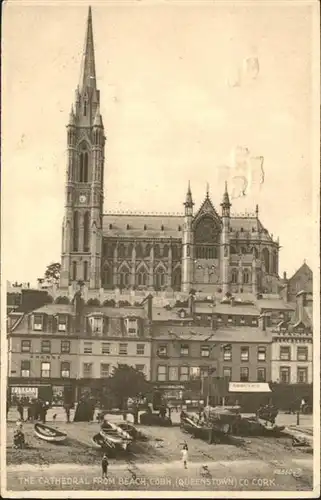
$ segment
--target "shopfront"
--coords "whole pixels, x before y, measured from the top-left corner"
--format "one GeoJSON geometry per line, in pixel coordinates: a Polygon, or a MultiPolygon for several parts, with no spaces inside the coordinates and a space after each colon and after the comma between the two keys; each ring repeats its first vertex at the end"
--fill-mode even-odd
{"type": "Polygon", "coordinates": [[[52,405],[57,406],[63,406],[66,402],[70,403],[74,402],[75,389],[74,382],[70,381],[62,383],[62,381],[58,379],[57,381],[53,380],[49,383],[40,382],[36,380],[20,380],[15,381],[13,380],[9,380],[8,391],[8,397],[10,398],[11,404],[15,404],[19,400],[24,400],[41,399],[48,402],[52,405]]]}

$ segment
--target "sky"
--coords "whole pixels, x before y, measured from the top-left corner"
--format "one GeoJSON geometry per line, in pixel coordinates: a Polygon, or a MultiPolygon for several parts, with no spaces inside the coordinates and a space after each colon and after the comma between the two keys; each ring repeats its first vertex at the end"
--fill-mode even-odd
{"type": "MultiPolygon", "coordinates": [[[[315,257],[316,218],[312,211],[316,190],[313,147],[313,8],[308,4],[249,2],[222,3],[182,1],[142,1],[92,2],[97,82],[101,95],[101,109],[107,138],[105,172],[105,211],[181,212],[189,179],[196,211],[204,199],[208,181],[213,205],[219,210],[226,178],[225,172],[234,167],[231,154],[238,147],[247,148],[251,157],[264,157],[264,183],[249,190],[244,197],[232,200],[232,213],[253,212],[258,203],[261,223],[280,240],[280,275],[286,270],[289,276],[306,260],[311,266],[315,257]],[[254,75],[248,69],[250,60],[256,63],[254,75]]],[[[60,260],[66,162],[66,123],[79,79],[88,7],[88,1],[74,2],[8,2],[3,8],[2,69],[2,210],[3,269],[7,280],[36,283],[49,263],[60,260]]]]}

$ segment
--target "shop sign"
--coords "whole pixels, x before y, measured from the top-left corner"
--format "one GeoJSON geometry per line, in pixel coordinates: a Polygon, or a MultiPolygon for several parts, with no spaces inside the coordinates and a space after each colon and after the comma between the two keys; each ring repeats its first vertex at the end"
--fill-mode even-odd
{"type": "Polygon", "coordinates": [[[24,387],[15,386],[11,387],[11,394],[16,396],[19,397],[38,398],[38,387],[24,387]]]}

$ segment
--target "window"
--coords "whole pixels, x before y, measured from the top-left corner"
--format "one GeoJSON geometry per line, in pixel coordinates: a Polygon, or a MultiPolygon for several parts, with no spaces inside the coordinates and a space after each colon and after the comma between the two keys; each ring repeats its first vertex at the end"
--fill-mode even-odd
{"type": "Polygon", "coordinates": [[[223,377],[229,379],[227,380],[231,380],[232,376],[232,369],[229,367],[224,367],[223,370],[223,377]]]}
{"type": "Polygon", "coordinates": [[[221,315],[217,315],[217,322],[221,323],[222,321],[222,316],[221,315]]]}
{"type": "Polygon", "coordinates": [[[51,351],[51,341],[49,340],[42,340],[41,343],[41,353],[50,353],[51,351]]]}
{"type": "Polygon", "coordinates": [[[30,352],[31,350],[31,341],[29,340],[22,340],[21,343],[21,352],[30,352]]]}
{"type": "Polygon", "coordinates": [[[289,361],[291,359],[290,354],[290,346],[281,346],[280,349],[280,360],[287,361],[289,361]]]}
{"type": "Polygon", "coordinates": [[[233,320],[232,316],[228,316],[228,320],[227,321],[228,323],[232,323],[233,321],[233,320]]]}
{"type": "Polygon", "coordinates": [[[61,362],[61,377],[64,378],[70,378],[70,363],[68,362],[61,362]]]}
{"type": "Polygon", "coordinates": [[[77,278],[77,263],[78,262],[74,261],[72,263],[72,279],[74,282],[77,278]]]}
{"type": "Polygon", "coordinates": [[[257,356],[257,360],[260,361],[266,361],[266,348],[264,347],[258,347],[257,356]]]}
{"type": "Polygon", "coordinates": [[[83,374],[84,378],[90,378],[92,375],[92,363],[83,363],[83,374]]]}
{"type": "Polygon", "coordinates": [[[42,362],[41,365],[41,377],[46,378],[50,378],[51,372],[50,374],[51,368],[50,362],[42,362]]]}
{"type": "MultiPolygon", "coordinates": [[[[84,223],[83,232],[84,230],[83,236],[84,240],[83,241],[83,246],[84,252],[88,252],[89,250],[89,241],[90,221],[90,216],[89,212],[86,212],[84,215],[84,223]]],[[[85,281],[87,278],[85,279],[84,277],[85,281]]]]}
{"type": "Polygon", "coordinates": [[[180,381],[188,381],[189,379],[189,367],[187,366],[181,366],[180,369],[180,381]]]}
{"type": "Polygon", "coordinates": [[[266,369],[264,368],[258,368],[257,371],[257,381],[260,382],[265,382],[266,380],[266,369]]]}
{"type": "Polygon", "coordinates": [[[78,252],[79,231],[79,215],[77,211],[74,212],[73,223],[73,251],[78,252]]]}
{"type": "Polygon", "coordinates": [[[104,354],[110,354],[110,343],[103,342],[101,346],[101,353],[104,354]]]}
{"type": "Polygon", "coordinates": [[[245,322],[245,317],[243,316],[241,316],[240,320],[240,324],[243,324],[244,326],[245,322]]]}
{"type": "Polygon", "coordinates": [[[67,328],[67,316],[63,315],[59,315],[58,322],[58,329],[59,333],[61,331],[65,332],[67,328]]]}
{"type": "Polygon", "coordinates": [[[101,334],[103,330],[103,318],[99,317],[92,317],[90,318],[92,333],[97,334],[101,334]]]}
{"type": "Polygon", "coordinates": [[[232,351],[231,346],[224,346],[223,349],[223,357],[224,361],[231,361],[232,359],[232,351]]]}
{"type": "Polygon", "coordinates": [[[236,269],[233,269],[232,271],[232,275],[231,280],[233,284],[236,284],[237,282],[238,274],[236,269]]]}
{"type": "Polygon", "coordinates": [[[189,355],[189,346],[186,344],[181,344],[180,349],[180,355],[185,357],[189,355]]]}
{"type": "Polygon", "coordinates": [[[200,367],[190,367],[190,377],[195,379],[199,378],[200,374],[200,367]]]}
{"type": "Polygon", "coordinates": [[[140,286],[146,286],[147,282],[147,273],[143,271],[144,272],[139,272],[137,275],[137,285],[140,286]]]}
{"type": "Polygon", "coordinates": [[[162,345],[158,347],[157,351],[157,355],[160,357],[167,357],[167,347],[166,345],[162,345]]]}
{"type": "Polygon", "coordinates": [[[297,348],[297,360],[300,361],[307,361],[308,359],[308,348],[304,346],[300,347],[297,348]]]}
{"type": "Polygon", "coordinates": [[[166,381],[167,369],[167,367],[163,365],[158,365],[157,370],[157,380],[160,381],[166,381]]]}
{"type": "MultiPolygon", "coordinates": [[[[80,174],[79,178],[80,182],[88,182],[88,152],[85,151],[80,154],[80,174]]],[[[86,115],[86,101],[84,101],[84,115],[86,115]]]]}
{"type": "Polygon", "coordinates": [[[210,346],[206,345],[202,345],[201,348],[201,357],[209,357],[210,355],[210,346]]]}
{"type": "Polygon", "coordinates": [[[244,270],[243,275],[243,282],[244,284],[248,284],[249,282],[249,272],[248,270],[244,270]]]}
{"type": "Polygon", "coordinates": [[[85,261],[83,263],[83,279],[84,281],[88,281],[88,263],[89,262],[85,261]]]}
{"type": "Polygon", "coordinates": [[[257,320],[253,318],[251,321],[252,326],[257,326],[257,320]]]}
{"type": "Polygon", "coordinates": [[[280,367],[280,382],[283,383],[289,383],[290,381],[290,367],[280,367]]]}
{"type": "Polygon", "coordinates": [[[61,353],[68,353],[69,355],[70,351],[70,341],[66,340],[68,341],[63,340],[62,342],[61,340],[61,353]]]}
{"type": "Polygon", "coordinates": [[[240,381],[243,382],[247,382],[249,379],[249,369],[246,367],[241,367],[240,372],[240,381]]]}
{"type": "Polygon", "coordinates": [[[33,318],[34,320],[33,324],[34,328],[33,329],[38,331],[42,331],[43,329],[43,316],[38,314],[35,314],[33,318]]]}
{"type": "Polygon", "coordinates": [[[249,361],[249,348],[247,347],[241,347],[241,361],[247,361],[245,362],[249,361]]]}
{"type": "Polygon", "coordinates": [[[110,365],[105,363],[101,363],[100,368],[100,376],[103,378],[105,378],[109,376],[109,373],[110,365]]]}
{"type": "Polygon", "coordinates": [[[84,342],[84,354],[92,354],[92,342],[84,342]]]}
{"type": "Polygon", "coordinates": [[[144,355],[145,353],[145,344],[137,344],[136,347],[136,354],[139,355],[144,355]]]}
{"type": "Polygon", "coordinates": [[[307,367],[298,367],[297,372],[297,382],[300,383],[307,383],[308,379],[308,371],[307,367]]]}
{"type": "Polygon", "coordinates": [[[145,369],[145,365],[140,364],[136,364],[135,367],[136,370],[144,373],[145,369]]]}
{"type": "Polygon", "coordinates": [[[119,355],[127,355],[127,351],[128,345],[127,343],[120,343],[119,346],[119,355]]]}
{"type": "Polygon", "coordinates": [[[120,273],[120,286],[123,287],[127,287],[130,283],[130,274],[128,270],[129,269],[123,269],[120,273]]]}
{"type": "Polygon", "coordinates": [[[28,360],[25,360],[21,361],[21,377],[30,377],[30,361],[28,360]]]}
{"type": "Polygon", "coordinates": [[[136,318],[127,318],[125,321],[126,328],[128,336],[137,336],[138,327],[138,323],[136,318]]]}
{"type": "Polygon", "coordinates": [[[172,366],[170,366],[169,369],[169,381],[177,381],[178,379],[178,367],[172,366]]]}

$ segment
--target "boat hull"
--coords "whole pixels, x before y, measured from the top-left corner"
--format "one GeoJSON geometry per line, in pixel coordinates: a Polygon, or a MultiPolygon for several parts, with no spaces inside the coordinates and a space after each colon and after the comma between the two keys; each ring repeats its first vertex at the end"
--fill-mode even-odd
{"type": "Polygon", "coordinates": [[[60,442],[64,441],[67,437],[67,434],[44,424],[35,424],[34,428],[34,432],[35,434],[38,438],[48,442],[60,442]]]}

